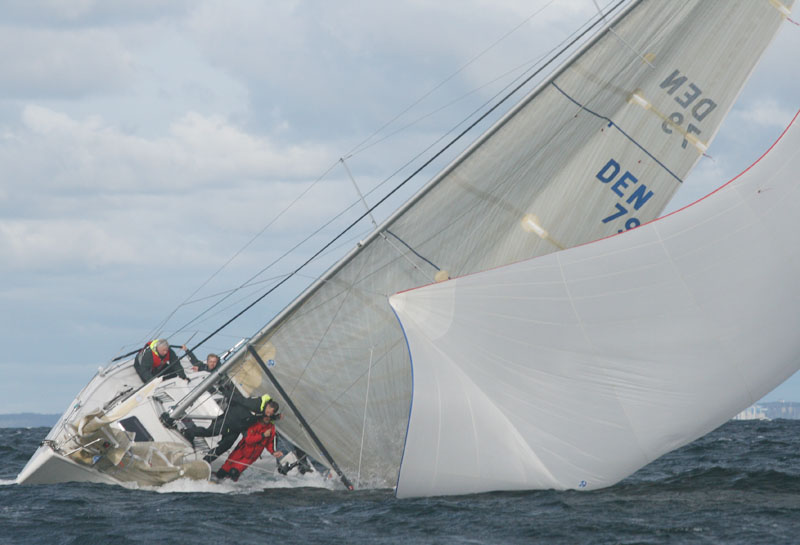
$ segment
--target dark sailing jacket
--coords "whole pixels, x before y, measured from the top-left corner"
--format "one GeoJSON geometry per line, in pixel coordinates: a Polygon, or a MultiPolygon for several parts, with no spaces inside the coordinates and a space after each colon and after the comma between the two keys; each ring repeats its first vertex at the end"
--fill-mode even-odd
{"type": "Polygon", "coordinates": [[[190,360],[191,365],[197,367],[199,371],[205,371],[210,372],[207,363],[198,359],[192,351],[187,349],[186,352],[190,360]]]}
{"type": "Polygon", "coordinates": [[[170,348],[165,358],[162,361],[153,348],[151,348],[149,344],[137,354],[134,366],[143,383],[147,383],[157,375],[166,379],[178,376],[184,379],[187,378],[177,356],[174,351],[170,348]]]}
{"type": "Polygon", "coordinates": [[[260,418],[262,410],[261,406],[263,401],[259,398],[249,398],[244,396],[230,383],[230,393],[232,393],[229,406],[224,417],[226,424],[224,428],[226,430],[242,432],[260,418]]]}

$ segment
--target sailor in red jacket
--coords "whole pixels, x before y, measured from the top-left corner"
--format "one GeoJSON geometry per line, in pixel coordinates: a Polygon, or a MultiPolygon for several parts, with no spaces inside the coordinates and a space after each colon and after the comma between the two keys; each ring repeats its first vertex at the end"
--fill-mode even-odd
{"type": "Polygon", "coordinates": [[[242,472],[259,458],[265,447],[276,459],[284,455],[281,451],[275,451],[276,432],[272,420],[277,413],[279,407],[277,402],[270,400],[265,406],[263,416],[248,428],[244,436],[239,442],[226,461],[216,474],[218,479],[230,478],[234,481],[237,481],[242,472]]]}

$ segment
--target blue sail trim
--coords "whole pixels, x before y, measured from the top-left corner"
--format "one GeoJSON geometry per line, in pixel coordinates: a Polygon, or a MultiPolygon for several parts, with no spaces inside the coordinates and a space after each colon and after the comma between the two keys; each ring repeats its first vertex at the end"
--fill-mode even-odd
{"type": "Polygon", "coordinates": [[[413,409],[414,391],[414,369],[413,360],[407,335],[402,322],[397,314],[396,310],[389,304],[387,298],[387,303],[395,316],[402,332],[406,345],[409,357],[409,363],[411,371],[411,394],[409,402],[409,408],[408,419],[401,457],[400,463],[398,467],[398,471],[396,483],[394,488],[395,498],[396,496],[401,472],[407,443],[410,425],[411,413],[413,409]]]}

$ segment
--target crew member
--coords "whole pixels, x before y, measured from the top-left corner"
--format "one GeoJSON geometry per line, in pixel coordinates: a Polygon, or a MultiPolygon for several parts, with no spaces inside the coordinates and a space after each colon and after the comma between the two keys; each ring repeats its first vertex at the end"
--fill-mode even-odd
{"type": "Polygon", "coordinates": [[[179,359],[175,353],[170,347],[167,339],[156,339],[146,345],[137,355],[135,361],[134,366],[143,383],[147,383],[154,377],[159,376],[165,379],[177,376],[187,379],[179,359]]]}
{"type": "Polygon", "coordinates": [[[210,437],[222,434],[218,445],[203,458],[206,462],[211,463],[219,456],[228,450],[234,443],[239,435],[245,432],[264,412],[267,405],[271,400],[270,396],[265,394],[259,398],[247,398],[241,395],[233,384],[229,404],[225,413],[214,419],[209,427],[205,428],[196,427],[184,430],[183,435],[191,443],[195,437],[210,437]]]}
{"type": "Polygon", "coordinates": [[[261,417],[248,428],[244,436],[239,442],[226,461],[216,474],[218,479],[230,478],[234,481],[238,480],[242,472],[259,458],[265,448],[276,458],[283,456],[283,452],[275,450],[276,431],[272,420],[278,410],[278,403],[274,401],[268,401],[265,406],[261,417]]]}
{"type": "Polygon", "coordinates": [[[187,349],[186,352],[191,362],[193,371],[203,371],[212,372],[219,363],[220,359],[218,355],[211,353],[208,354],[205,362],[200,361],[193,353],[192,351],[187,349]]]}

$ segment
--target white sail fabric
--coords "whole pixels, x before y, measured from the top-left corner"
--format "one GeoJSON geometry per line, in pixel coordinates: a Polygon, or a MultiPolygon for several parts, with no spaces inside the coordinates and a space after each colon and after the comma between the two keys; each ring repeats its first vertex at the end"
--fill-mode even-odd
{"type": "MultiPolygon", "coordinates": [[[[267,357],[273,372],[345,474],[358,486],[393,486],[397,476],[408,419],[411,390],[411,368],[404,338],[386,299],[394,292],[432,282],[436,276],[462,275],[570,247],[628,229],[657,217],[717,130],[755,64],[788,12],[780,1],[721,1],[635,1],[613,23],[613,32],[602,31],[548,80],[534,91],[387,222],[291,306],[253,338],[252,345],[267,357]]],[[[287,417],[279,427],[321,462],[326,459],[295,418],[287,417]]],[[[252,377],[261,373],[245,349],[234,356],[232,365],[252,377]]],[[[284,402],[263,374],[260,382],[249,380],[251,392],[268,392],[284,402]]]]}
{"type": "Polygon", "coordinates": [[[565,251],[395,295],[391,299],[407,335],[413,362],[414,396],[397,493],[401,497],[517,489],[595,489],[613,484],[661,455],[707,433],[759,399],[800,368],[800,248],[797,235],[800,200],[800,123],[795,122],[768,154],[737,179],[692,206],[627,233],[565,251]]]}

